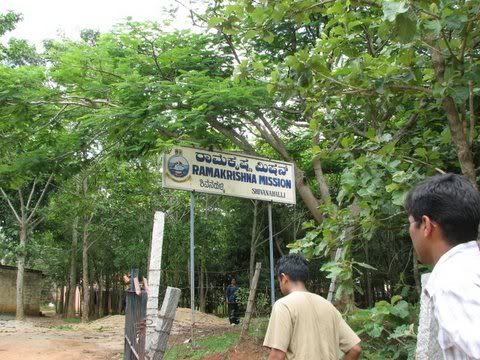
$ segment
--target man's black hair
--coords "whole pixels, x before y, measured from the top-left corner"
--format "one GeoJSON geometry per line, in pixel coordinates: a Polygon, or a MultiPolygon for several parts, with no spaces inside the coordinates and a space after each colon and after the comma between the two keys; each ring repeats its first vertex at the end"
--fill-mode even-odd
{"type": "Polygon", "coordinates": [[[473,184],[469,180],[463,176],[454,174],[444,174],[429,178],[412,189],[408,194],[405,201],[405,207],[409,215],[413,217],[419,227],[422,221],[422,216],[427,216],[439,225],[444,236],[451,245],[455,245],[477,239],[480,216],[480,194],[473,184]]]}
{"type": "Polygon", "coordinates": [[[299,254],[288,254],[290,255],[283,256],[277,261],[276,268],[276,274],[278,278],[283,273],[289,276],[292,281],[300,281],[304,283],[308,280],[308,266],[307,262],[304,257],[299,254]]]}

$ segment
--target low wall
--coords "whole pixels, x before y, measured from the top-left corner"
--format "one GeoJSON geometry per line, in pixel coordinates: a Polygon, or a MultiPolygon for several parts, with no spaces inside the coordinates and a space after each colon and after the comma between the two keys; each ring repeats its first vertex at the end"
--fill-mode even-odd
{"type": "MultiPolygon", "coordinates": [[[[16,281],[17,271],[16,267],[0,265],[0,313],[9,313],[14,314],[16,311],[16,281]]],[[[40,310],[41,293],[43,282],[43,275],[40,271],[32,270],[25,270],[24,285],[24,295],[25,315],[40,315],[40,310]]]]}

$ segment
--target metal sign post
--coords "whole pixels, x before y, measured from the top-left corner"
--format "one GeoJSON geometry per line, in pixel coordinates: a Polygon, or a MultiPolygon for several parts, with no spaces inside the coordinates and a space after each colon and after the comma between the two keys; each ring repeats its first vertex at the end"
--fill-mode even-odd
{"type": "Polygon", "coordinates": [[[269,232],[269,243],[270,271],[271,293],[271,301],[272,307],[275,302],[275,293],[274,272],[274,266],[273,245],[273,236],[272,215],[272,202],[268,202],[268,210],[269,232]]]}
{"type": "Polygon", "coordinates": [[[194,338],[195,316],[195,287],[194,268],[195,270],[194,263],[194,210],[195,200],[194,193],[192,190],[190,198],[190,278],[191,312],[191,338],[192,346],[194,343],[194,338]]]}

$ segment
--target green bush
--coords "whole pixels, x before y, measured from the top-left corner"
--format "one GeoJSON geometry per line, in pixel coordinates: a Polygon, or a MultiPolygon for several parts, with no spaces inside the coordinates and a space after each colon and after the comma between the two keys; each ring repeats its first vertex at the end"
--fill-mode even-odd
{"type": "MultiPolygon", "coordinates": [[[[266,294],[257,291],[255,299],[254,313],[257,317],[266,316],[270,314],[271,308],[270,301],[266,294]]],[[[238,302],[241,308],[245,311],[247,305],[249,293],[249,288],[239,288],[236,293],[238,302]]]]}
{"type": "Polygon", "coordinates": [[[418,318],[418,305],[412,305],[403,300],[399,295],[392,297],[391,302],[383,301],[377,302],[373,308],[367,309],[357,310],[348,316],[347,320],[350,325],[362,339],[363,357],[367,359],[415,359],[416,333],[416,325],[418,318]]]}

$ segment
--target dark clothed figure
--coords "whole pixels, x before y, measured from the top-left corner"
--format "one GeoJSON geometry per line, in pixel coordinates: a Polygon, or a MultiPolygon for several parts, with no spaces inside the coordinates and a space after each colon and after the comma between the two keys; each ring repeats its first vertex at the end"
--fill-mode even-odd
{"type": "Polygon", "coordinates": [[[238,308],[238,304],[237,300],[236,293],[238,289],[235,279],[232,279],[231,284],[227,287],[226,292],[226,298],[228,306],[228,311],[230,324],[236,325],[239,324],[238,308]]]}

